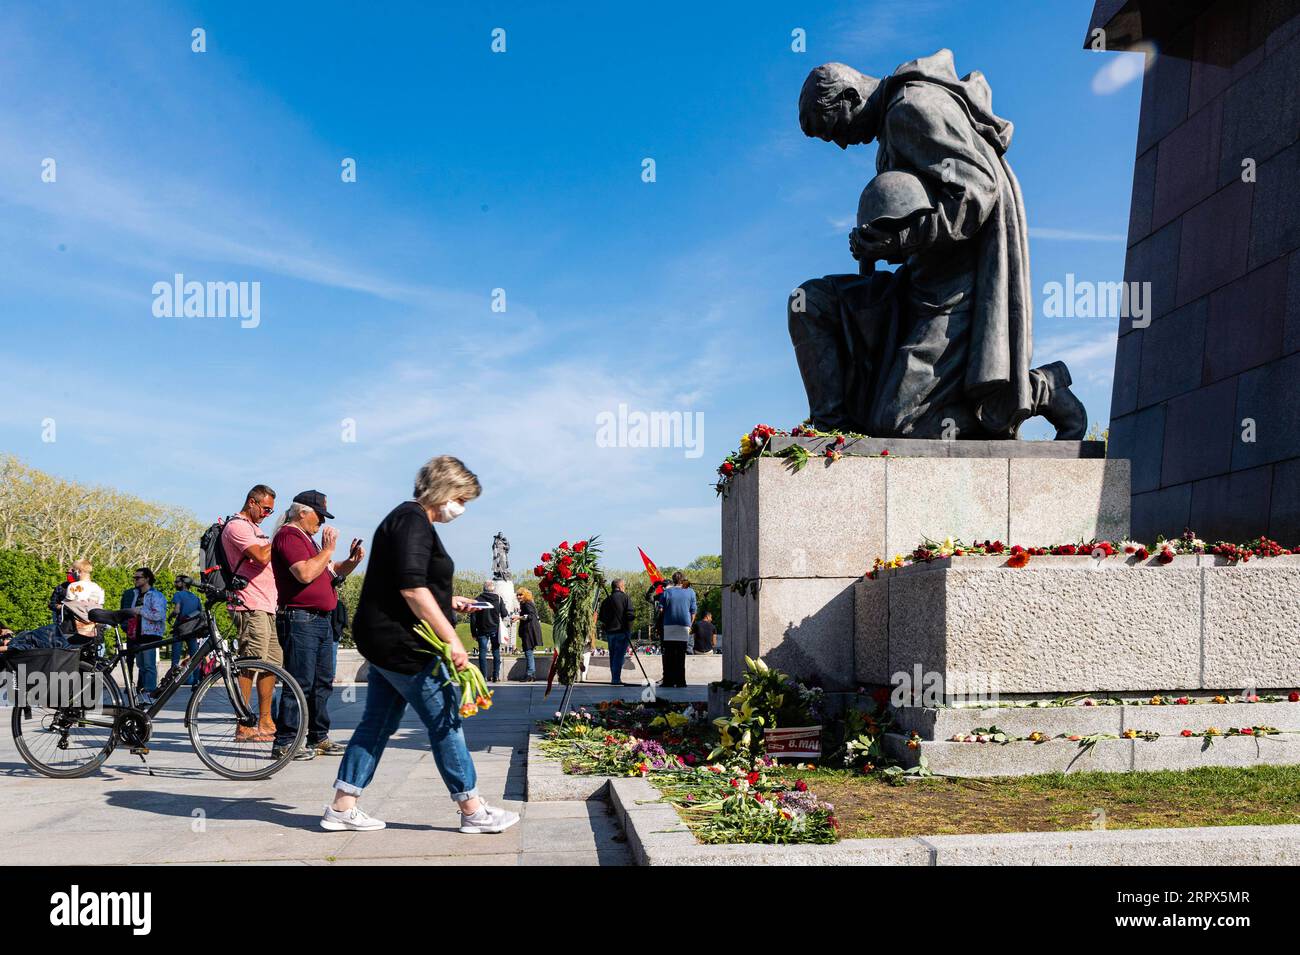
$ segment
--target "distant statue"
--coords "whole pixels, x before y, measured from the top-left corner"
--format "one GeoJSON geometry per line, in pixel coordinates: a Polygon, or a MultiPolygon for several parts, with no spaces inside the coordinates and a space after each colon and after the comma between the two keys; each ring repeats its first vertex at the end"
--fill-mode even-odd
{"type": "Polygon", "coordinates": [[[509,543],[503,533],[499,532],[494,537],[492,550],[493,556],[493,580],[511,580],[508,564],[509,543]]]}
{"type": "Polygon", "coordinates": [[[991,111],[991,90],[979,71],[958,79],[949,49],[901,65],[892,75],[877,80],[840,63],[827,63],[811,71],[799,96],[799,120],[804,134],[846,147],[878,141],[877,174],[863,190],[848,248],[859,264],[859,274],[831,275],[803,283],[789,299],[789,328],[815,428],[886,437],[1011,439],[1028,417],[1043,416],[1056,427],[1056,439],[1082,439],[1087,423],[1085,408],[1070,390],[1070,372],[1061,361],[1031,370],[1031,292],[1026,219],[1019,185],[1005,157],[1014,127],[991,111]],[[896,271],[874,271],[879,260],[900,265],[896,271]]]}

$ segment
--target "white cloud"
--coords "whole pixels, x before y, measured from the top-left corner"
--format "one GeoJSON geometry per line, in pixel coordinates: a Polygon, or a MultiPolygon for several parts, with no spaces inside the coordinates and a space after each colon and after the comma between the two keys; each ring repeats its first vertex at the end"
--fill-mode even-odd
{"type": "Polygon", "coordinates": [[[1118,233],[1097,233],[1066,229],[1044,228],[1030,226],[1029,231],[1030,238],[1046,240],[1095,242],[1126,242],[1126,235],[1118,233]]]}
{"type": "Polygon", "coordinates": [[[1141,77],[1152,62],[1147,53],[1155,52],[1148,45],[1138,44],[1129,52],[1120,52],[1111,57],[1094,75],[1091,85],[1092,93],[1099,95],[1112,95],[1141,77]]]}

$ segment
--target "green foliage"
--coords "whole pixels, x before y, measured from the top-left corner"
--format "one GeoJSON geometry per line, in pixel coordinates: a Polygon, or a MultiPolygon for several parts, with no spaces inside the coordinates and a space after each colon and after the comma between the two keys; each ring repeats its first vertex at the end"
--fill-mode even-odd
{"type": "Polygon", "coordinates": [[[713,721],[719,732],[720,742],[708,758],[713,761],[721,756],[752,761],[764,753],[763,734],[765,729],[782,725],[791,726],[806,725],[812,715],[809,711],[809,701],[814,694],[795,683],[786,674],[768,667],[763,661],[745,656],[746,672],[742,688],[730,701],[730,715],[713,721]]]}
{"type": "MultiPolygon", "coordinates": [[[[67,568],[52,558],[46,559],[19,550],[0,550],[0,624],[16,631],[33,629],[51,622],[48,602],[54,589],[64,581],[67,568]]],[[[118,609],[122,593],[132,587],[132,576],[138,564],[120,567],[95,567],[91,579],[105,590],[105,604],[108,609],[118,609]]],[[[175,592],[174,575],[171,571],[155,569],[156,586],[170,602],[175,592]]],[[[222,604],[214,613],[222,634],[233,635],[236,629],[222,604]]]]}

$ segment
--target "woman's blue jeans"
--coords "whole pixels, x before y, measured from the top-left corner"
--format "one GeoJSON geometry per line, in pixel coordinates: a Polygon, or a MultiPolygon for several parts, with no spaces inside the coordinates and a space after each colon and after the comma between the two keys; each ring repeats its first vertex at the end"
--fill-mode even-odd
{"type": "Polygon", "coordinates": [[[408,705],[412,707],[427,729],[435,763],[454,801],[462,802],[476,796],[476,770],[465,742],[459,710],[460,693],[458,684],[450,680],[445,665],[437,659],[416,675],[401,674],[370,664],[367,695],[363,714],[344,754],[335,788],[345,793],[359,796],[372,779],[388,740],[398,728],[408,705]]]}

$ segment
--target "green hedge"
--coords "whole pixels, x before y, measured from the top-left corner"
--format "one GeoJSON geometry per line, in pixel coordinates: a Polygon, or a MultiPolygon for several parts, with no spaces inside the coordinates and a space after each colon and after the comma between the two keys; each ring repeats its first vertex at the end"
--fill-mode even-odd
{"type": "MultiPolygon", "coordinates": [[[[0,550],[0,624],[16,631],[32,629],[52,622],[48,602],[54,589],[66,579],[66,569],[53,559],[43,560],[28,553],[12,550],[0,550]]],[[[118,609],[123,592],[131,587],[135,567],[96,567],[92,573],[92,580],[104,589],[107,609],[118,609]]],[[[170,600],[175,592],[173,574],[157,570],[155,586],[170,600]]],[[[234,635],[234,626],[222,604],[216,611],[217,624],[223,633],[234,635]]]]}

